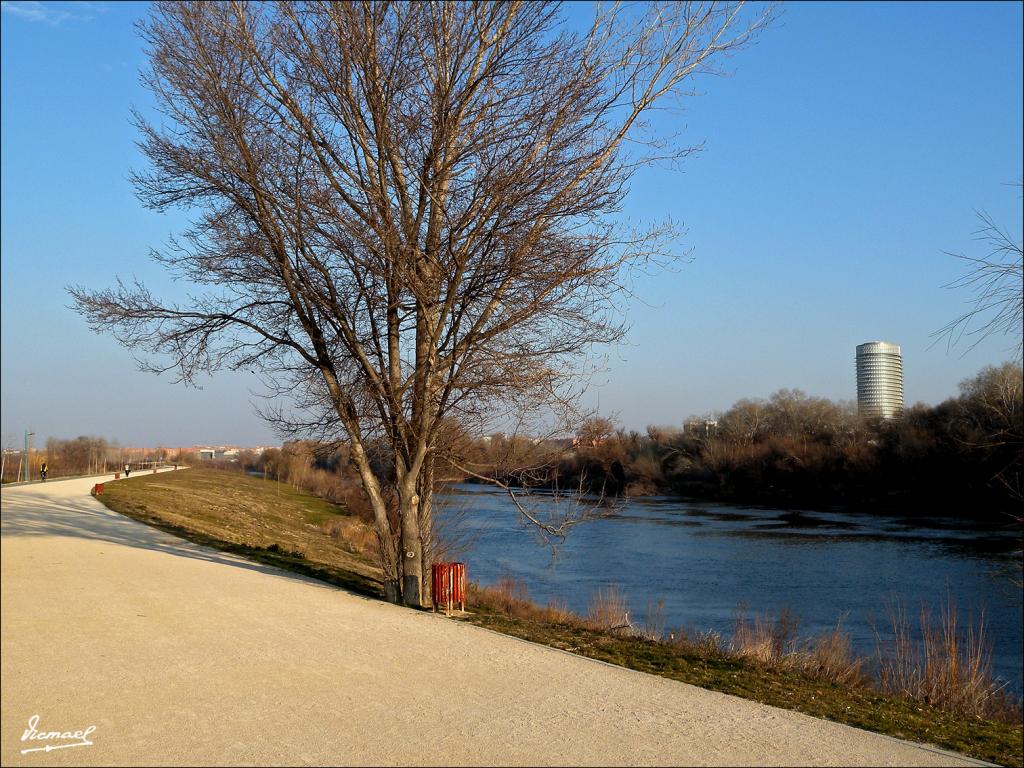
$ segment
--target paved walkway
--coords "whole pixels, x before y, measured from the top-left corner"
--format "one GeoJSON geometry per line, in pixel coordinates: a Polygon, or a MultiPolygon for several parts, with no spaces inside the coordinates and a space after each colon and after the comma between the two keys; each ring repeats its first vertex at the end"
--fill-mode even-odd
{"type": "Polygon", "coordinates": [[[3,765],[422,764],[967,765],[979,763],[955,755],[577,657],[441,618],[365,599],[316,582],[193,545],[110,512],[87,494],[93,480],[72,480],[3,490],[0,515],[2,571],[0,761],[3,765]],[[34,715],[36,733],[80,731],[94,725],[86,745],[44,749],[83,742],[81,738],[20,740],[34,715]]]}

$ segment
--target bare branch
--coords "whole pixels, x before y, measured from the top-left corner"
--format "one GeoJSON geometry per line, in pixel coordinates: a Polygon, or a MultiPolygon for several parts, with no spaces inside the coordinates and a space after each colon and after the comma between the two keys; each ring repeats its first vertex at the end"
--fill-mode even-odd
{"type": "MultiPolygon", "coordinates": [[[[970,351],[985,339],[994,335],[1006,335],[1015,340],[1014,351],[1019,360],[1024,350],[1024,336],[1021,331],[1024,320],[1024,253],[1020,239],[1015,239],[983,211],[976,214],[982,225],[974,234],[974,239],[985,244],[989,255],[981,257],[945,252],[965,263],[967,271],[959,278],[945,285],[949,289],[965,289],[973,294],[969,309],[934,333],[933,337],[947,339],[947,349],[964,341],[969,342],[963,354],[970,351]]],[[[1015,186],[1024,189],[1024,182],[1018,182],[1015,186]]]]}

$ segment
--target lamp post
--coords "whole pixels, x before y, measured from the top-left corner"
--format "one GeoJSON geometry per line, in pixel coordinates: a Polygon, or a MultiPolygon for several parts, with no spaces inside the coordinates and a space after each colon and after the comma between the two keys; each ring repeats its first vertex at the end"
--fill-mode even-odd
{"type": "Polygon", "coordinates": [[[26,429],[24,433],[25,463],[25,481],[29,482],[31,477],[29,445],[29,438],[36,434],[26,429]]]}

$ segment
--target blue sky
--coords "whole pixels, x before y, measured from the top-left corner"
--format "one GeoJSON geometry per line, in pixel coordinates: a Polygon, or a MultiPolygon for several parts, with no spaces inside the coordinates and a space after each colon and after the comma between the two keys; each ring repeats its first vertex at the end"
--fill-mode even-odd
{"type": "MultiPolygon", "coordinates": [[[[636,176],[623,216],[637,221],[672,217],[687,224],[690,259],[672,271],[637,280],[627,344],[609,350],[609,367],[585,398],[629,427],[673,423],[787,386],[839,400],[855,397],[854,345],[884,338],[903,345],[906,401],[936,403],[955,393],[957,383],[986,365],[1008,359],[1015,339],[992,338],[968,353],[933,343],[930,334],[964,310],[969,294],[942,288],[962,272],[945,250],[981,255],[975,210],[985,210],[1019,238],[1023,203],[1013,183],[1024,175],[1022,3],[794,4],[751,46],[729,62],[730,76],[703,79],[683,114],[659,118],[705,150],[687,160],[681,172],[653,169],[636,176]]],[[[253,377],[221,373],[197,391],[136,370],[131,354],[108,336],[94,336],[71,309],[64,287],[75,282],[98,288],[134,274],[160,289],[165,281],[146,253],[182,227],[184,218],[147,212],[136,200],[126,176],[141,164],[128,109],[151,104],[136,77],[145,57],[132,27],[147,5],[127,3],[21,3],[2,1],[2,272],[0,400],[3,445],[16,443],[27,426],[44,438],[97,434],[126,444],[265,443],[275,439],[252,411],[253,377]]]]}

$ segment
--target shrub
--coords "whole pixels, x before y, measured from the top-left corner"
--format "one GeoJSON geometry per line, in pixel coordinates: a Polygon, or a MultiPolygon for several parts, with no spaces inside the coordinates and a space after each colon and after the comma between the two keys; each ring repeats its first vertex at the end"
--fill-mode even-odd
{"type": "Polygon", "coordinates": [[[962,623],[956,603],[948,597],[940,609],[940,616],[936,621],[929,606],[922,604],[918,616],[919,638],[914,637],[912,622],[903,602],[894,598],[885,604],[892,636],[884,638],[875,625],[877,678],[882,691],[914,699],[959,714],[990,718],[1020,718],[1020,705],[1005,693],[1005,684],[994,679],[991,664],[991,643],[987,640],[984,613],[980,613],[976,622],[970,619],[962,623]]]}
{"type": "Polygon", "coordinates": [[[617,586],[613,584],[603,589],[599,589],[591,598],[588,608],[587,620],[594,629],[603,630],[610,630],[631,628],[626,598],[617,586]]]}
{"type": "Polygon", "coordinates": [[[799,620],[785,607],[777,619],[766,615],[758,615],[749,621],[746,615],[745,606],[741,606],[736,615],[733,636],[730,643],[730,650],[735,656],[756,661],[769,666],[781,666],[791,661],[788,657],[796,652],[799,620]]]}
{"type": "Polygon", "coordinates": [[[378,541],[377,536],[373,528],[358,518],[352,517],[337,517],[321,524],[321,532],[346,544],[350,550],[360,554],[373,555],[377,554],[378,541]]]}

